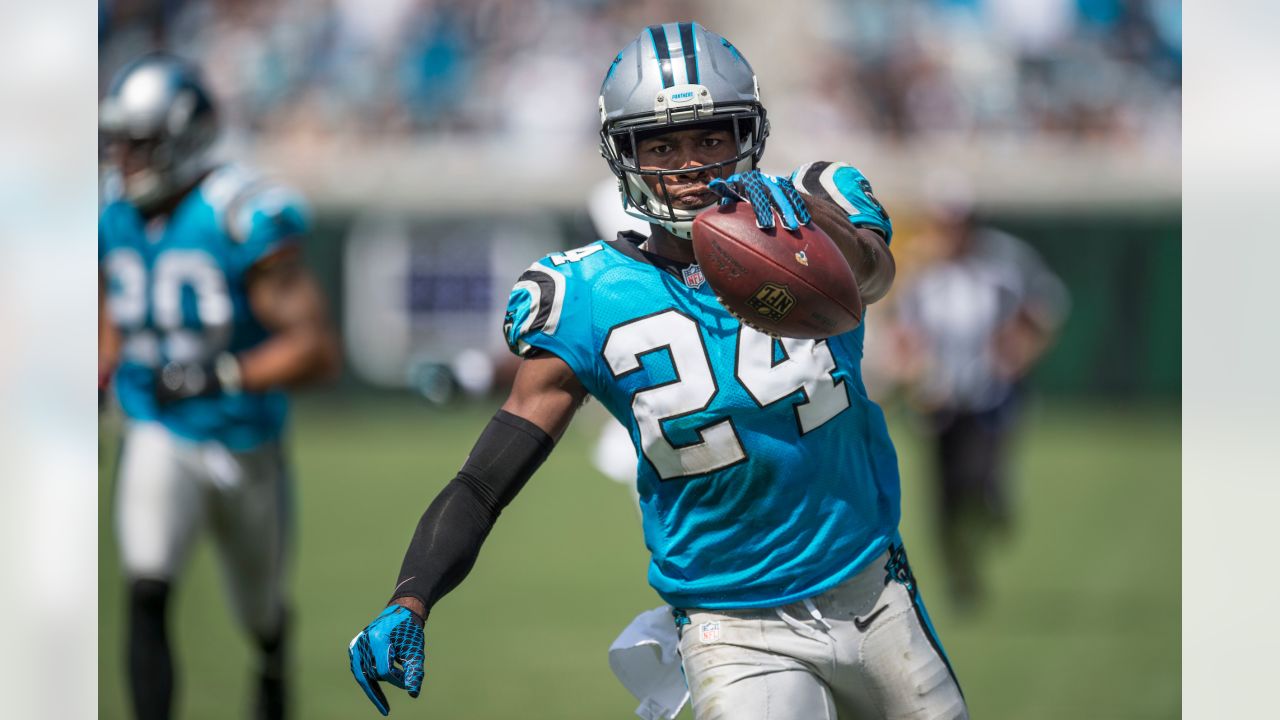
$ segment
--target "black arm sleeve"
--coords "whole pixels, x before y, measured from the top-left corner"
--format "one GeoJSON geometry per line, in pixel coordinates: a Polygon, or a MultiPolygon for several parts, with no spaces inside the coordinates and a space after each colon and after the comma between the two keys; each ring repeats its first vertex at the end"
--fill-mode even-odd
{"type": "Polygon", "coordinates": [[[481,546],[502,510],[512,500],[554,448],[554,440],[534,424],[515,415],[499,410],[479,437],[461,471],[437,496],[421,517],[403,561],[399,579],[392,598],[412,597],[421,601],[429,613],[434,603],[458,585],[471,570],[481,546]]]}

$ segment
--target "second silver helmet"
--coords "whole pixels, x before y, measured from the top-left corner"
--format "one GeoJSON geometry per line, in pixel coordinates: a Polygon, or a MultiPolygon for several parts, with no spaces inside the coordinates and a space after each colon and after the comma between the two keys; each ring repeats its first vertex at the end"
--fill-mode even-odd
{"type": "Polygon", "coordinates": [[[124,178],[124,196],[141,208],[155,206],[209,169],[208,153],[217,136],[218,124],[213,103],[195,67],[177,57],[162,53],[152,53],[136,59],[118,72],[99,107],[99,129],[103,143],[125,146],[145,159],[141,167],[124,178]]]}

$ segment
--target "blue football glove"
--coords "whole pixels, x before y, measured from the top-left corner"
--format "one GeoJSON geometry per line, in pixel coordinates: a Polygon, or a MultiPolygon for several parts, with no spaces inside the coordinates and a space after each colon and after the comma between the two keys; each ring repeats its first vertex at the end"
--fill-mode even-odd
{"type": "Polygon", "coordinates": [[[381,714],[385,716],[389,714],[389,704],[378,682],[386,681],[407,691],[410,697],[415,698],[419,696],[424,675],[424,636],[422,624],[406,607],[393,604],[384,609],[367,627],[354,637],[349,645],[349,656],[352,672],[357,682],[381,714]]]}
{"type": "Polygon", "coordinates": [[[735,174],[726,179],[716,178],[709,183],[708,188],[721,196],[721,205],[726,205],[739,201],[746,201],[751,205],[755,213],[758,227],[767,229],[775,227],[774,210],[781,216],[783,226],[789,230],[795,230],[800,225],[807,225],[811,220],[811,215],[804,201],[789,178],[770,176],[755,169],[746,173],[735,174]]]}

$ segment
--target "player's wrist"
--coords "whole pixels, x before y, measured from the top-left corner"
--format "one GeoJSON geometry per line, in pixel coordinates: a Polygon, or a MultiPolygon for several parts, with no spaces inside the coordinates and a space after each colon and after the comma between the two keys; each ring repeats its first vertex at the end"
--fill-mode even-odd
{"type": "Polygon", "coordinates": [[[230,352],[223,352],[216,356],[213,367],[213,372],[222,391],[229,394],[237,394],[243,391],[243,377],[241,364],[238,358],[230,352]]]}
{"type": "Polygon", "coordinates": [[[406,608],[420,625],[424,625],[429,613],[426,608],[425,602],[420,598],[414,595],[404,595],[393,598],[388,605],[395,605],[406,608]]]}

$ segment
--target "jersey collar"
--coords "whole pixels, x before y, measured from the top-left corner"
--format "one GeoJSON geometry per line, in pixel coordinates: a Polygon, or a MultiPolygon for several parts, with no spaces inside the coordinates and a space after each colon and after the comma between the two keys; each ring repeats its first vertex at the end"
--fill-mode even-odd
{"type": "Polygon", "coordinates": [[[692,265],[649,252],[639,247],[648,237],[636,231],[620,231],[615,239],[606,243],[628,257],[639,262],[651,265],[660,270],[671,274],[683,281],[683,271],[692,265]]]}

